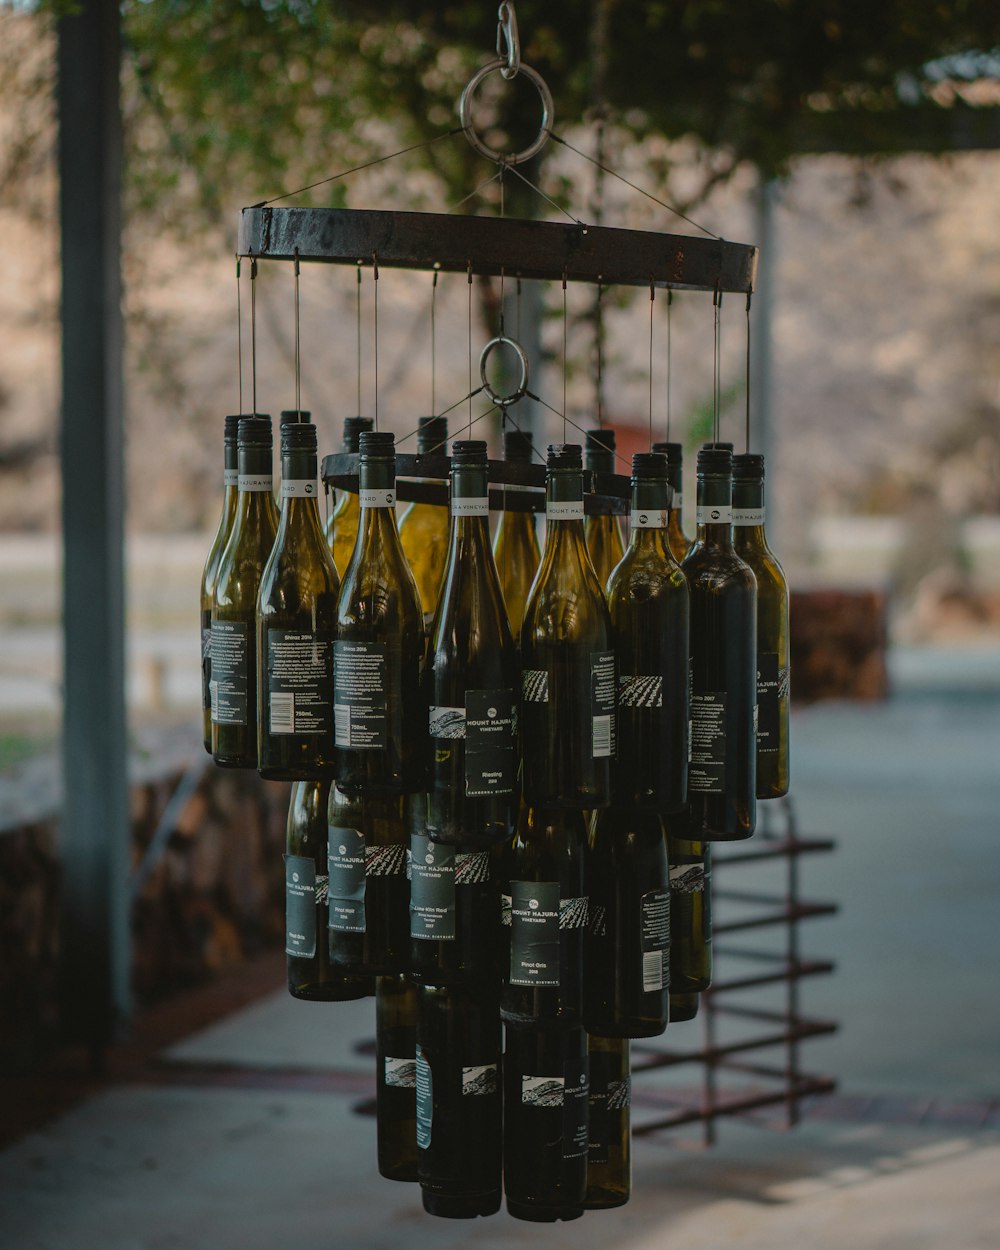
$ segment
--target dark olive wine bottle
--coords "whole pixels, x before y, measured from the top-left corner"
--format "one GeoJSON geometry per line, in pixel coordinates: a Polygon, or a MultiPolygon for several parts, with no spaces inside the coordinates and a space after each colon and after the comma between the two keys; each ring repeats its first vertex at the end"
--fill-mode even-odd
{"type": "Polygon", "coordinates": [[[257,607],[258,689],[258,767],[262,776],[283,781],[333,777],[333,663],[332,648],[339,581],[333,559],[324,540],[318,508],[316,427],[309,423],[286,421],[281,426],[282,453],[281,514],[273,550],[263,573],[257,607]]]}
{"type": "Polygon", "coordinates": [[[203,568],[200,592],[202,675],[202,711],[204,744],[207,751],[211,754],[211,617],[217,578],[222,555],[231,532],[238,505],[238,415],[226,415],[224,431],[224,492],[221,516],[203,568]]]}
{"type": "Polygon", "coordinates": [[[755,826],[756,613],[757,593],[753,571],[736,555],[732,543],[732,454],[725,449],[703,449],[698,456],[698,538],[682,567],[690,587],[691,715],[691,741],[688,790],[691,835],[696,840],[733,840],[751,837],[755,826]]]}
{"type": "Polygon", "coordinates": [[[582,459],[579,445],[554,445],[549,447],[546,493],[547,532],[544,553],[526,607],[521,632],[522,691],[521,700],[521,738],[524,800],[536,808],[589,810],[605,806],[610,800],[611,764],[615,751],[616,662],[611,639],[611,625],[605,596],[588,553],[584,536],[582,459]]]}
{"type": "Polygon", "coordinates": [[[694,1019],[698,1013],[700,1002],[700,995],[696,993],[672,993],[670,997],[670,1018],[672,1023],[678,1023],[694,1019]]]}
{"type": "Polygon", "coordinates": [[[449,1218],[473,1218],[497,1213],[502,1200],[501,1024],[495,994],[472,993],[455,987],[423,986],[419,992],[416,1050],[416,1130],[419,1178],[424,1209],[431,1214],[449,1218]]]}
{"type": "Polygon", "coordinates": [[[540,1222],[576,1219],[582,1212],[587,1186],[587,1158],[589,1143],[589,1097],[587,1036],[582,1027],[518,1027],[508,1024],[505,1029],[504,1078],[504,1182],[507,1210],[513,1217],[540,1222]]]}
{"type": "Polygon", "coordinates": [[[670,891],[665,836],[661,817],[655,812],[615,805],[593,815],[585,858],[585,884],[590,910],[585,950],[584,1024],[589,1034],[608,1037],[647,1037],[660,1035],[667,1026],[670,930],[670,891]]]}
{"type": "Polygon", "coordinates": [[[756,795],[758,799],[776,798],[787,794],[789,787],[789,725],[790,715],[789,650],[789,607],[787,583],[781,566],[768,546],[765,529],[764,483],[765,469],[763,455],[747,454],[734,457],[733,511],[734,547],[738,555],[753,570],[757,583],[757,728],[756,795]]]}
{"type": "MultiPolygon", "coordinates": [[[[439,504],[424,502],[411,502],[400,517],[399,528],[400,544],[414,578],[422,607],[425,629],[429,633],[433,622],[442,585],[442,577],[449,545],[449,514],[447,509],[439,504]]],[[[419,417],[417,436],[417,455],[447,455],[448,428],[446,417],[419,417]]]]}
{"type": "Polygon", "coordinates": [[[605,1209],[624,1205],[629,1199],[631,1191],[631,1135],[630,1112],[631,1099],[630,1042],[623,1038],[605,1038],[589,1035],[589,1144],[587,1162],[587,1185],[584,1205],[585,1209],[605,1209]]]}
{"type": "Polygon", "coordinates": [[[261,579],[275,541],[277,516],[273,495],[271,418],[267,415],[240,417],[238,440],[238,506],[230,537],[220,561],[211,616],[211,683],[212,754],[217,764],[228,767],[257,768],[257,646],[256,609],[261,579]]]}
{"type": "MultiPolygon", "coordinates": [[[[620,522],[618,516],[609,514],[586,517],[585,530],[587,546],[601,587],[607,587],[609,577],[624,555],[624,547],[620,522]]],[[[586,430],[584,447],[586,468],[592,473],[614,474],[616,470],[616,438],[614,429],[600,429],[586,430]]]]}
{"type": "Polygon", "coordinates": [[[631,491],[631,533],[627,553],[615,569],[607,586],[613,645],[618,665],[618,754],[614,768],[614,802],[620,806],[649,808],[665,814],[683,807],[687,791],[689,650],[689,593],[686,579],[667,545],[668,488],[666,459],[658,453],[638,453],[633,456],[631,491]]]}
{"type": "Polygon", "coordinates": [[[583,1003],[583,949],[589,907],[584,888],[585,821],[582,813],[556,809],[547,811],[523,806],[514,840],[498,856],[501,893],[501,920],[500,967],[502,981],[501,1010],[505,1022],[518,1025],[541,1024],[566,1027],[580,1023],[583,1003]]]}
{"type": "Polygon", "coordinates": [[[514,642],[509,628],[489,538],[488,472],[487,443],[478,441],[456,441],[451,461],[451,529],[442,591],[432,633],[424,679],[430,738],[427,814],[427,832],[433,840],[484,847],[509,839],[515,817],[518,761],[516,703],[519,670],[514,642]]]}
{"type": "Polygon", "coordinates": [[[655,442],[651,450],[667,455],[668,479],[671,490],[667,534],[667,541],[673,555],[678,564],[682,564],[693,544],[687,537],[683,529],[683,445],[678,442],[655,442]]]}
{"type": "MultiPolygon", "coordinates": [[[[541,558],[534,511],[513,509],[501,512],[493,544],[494,555],[513,638],[518,642],[526,604],[541,558]]],[[[504,432],[504,456],[506,462],[522,465],[531,464],[533,449],[532,433],[525,431],[509,430],[504,432]]],[[[519,488],[508,485],[502,490],[506,500],[517,499],[519,488]]]]}
{"type": "Polygon", "coordinates": [[[425,647],[423,620],[416,586],[400,546],[395,514],[395,463],[393,434],[371,431],[360,436],[360,494],[361,520],[355,548],[343,580],[337,610],[337,631],[334,649],[334,713],[337,781],[343,788],[390,792],[411,792],[421,789],[426,737],[426,711],[421,698],[420,669],[425,647]]]}
{"type": "Polygon", "coordinates": [[[409,968],[409,945],[407,859],[410,835],[408,796],[350,793],[332,784],[327,809],[328,835],[328,950],[331,964],[345,973],[362,974],[402,973],[409,968]]]}
{"type": "MultiPolygon", "coordinates": [[[[667,840],[670,869],[671,916],[670,973],[670,1020],[688,1018],[678,1014],[681,999],[689,995],[697,995],[710,986],[712,974],[711,879],[711,844],[670,835],[667,840]]],[[[668,822],[668,828],[676,822],[668,822]]]]}
{"type": "Polygon", "coordinates": [[[376,1106],[378,1171],[389,1180],[416,1182],[417,1178],[417,1146],[416,1123],[417,1081],[416,1044],[418,988],[401,976],[379,976],[376,982],[376,1106]]]}
{"type": "MultiPolygon", "coordinates": [[[[339,577],[343,579],[356,542],[360,516],[359,494],[355,491],[338,490],[333,510],[326,519],[324,529],[325,537],[332,553],[339,577]]],[[[373,428],[373,418],[358,416],[349,416],[344,419],[340,452],[358,454],[360,434],[373,428]]]]}
{"type": "Polygon", "coordinates": [[[374,979],[345,974],[330,964],[327,943],[327,810],[329,782],[324,780],[296,782],[292,787],[287,823],[285,866],[286,876],[286,950],[289,991],[294,997],[317,1001],[346,1001],[374,994],[374,979]]]}
{"type": "Polygon", "coordinates": [[[415,820],[411,836],[410,877],[410,972],[413,979],[430,984],[469,986],[495,984],[498,973],[497,955],[500,896],[489,850],[430,841],[425,830],[418,831],[415,820]]]}

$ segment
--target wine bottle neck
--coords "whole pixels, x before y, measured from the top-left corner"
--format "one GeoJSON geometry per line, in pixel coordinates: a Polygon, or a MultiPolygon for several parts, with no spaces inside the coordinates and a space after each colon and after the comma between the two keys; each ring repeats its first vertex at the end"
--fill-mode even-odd
{"type": "Polygon", "coordinates": [[[452,470],[450,498],[451,538],[453,544],[464,539],[475,539],[480,538],[488,544],[489,536],[488,470],[484,466],[455,465],[452,470]]]}
{"type": "Polygon", "coordinates": [[[578,532],[581,541],[583,541],[584,504],[583,499],[583,477],[581,469],[558,469],[549,471],[546,482],[546,520],[550,527],[578,532]]]}
{"type": "Polygon", "coordinates": [[[630,546],[634,551],[648,545],[654,545],[668,524],[669,515],[667,505],[669,493],[667,483],[662,480],[633,479],[631,489],[630,536],[630,546]]]}
{"type": "Polygon", "coordinates": [[[740,542],[766,546],[764,531],[765,517],[764,488],[763,480],[749,481],[736,479],[733,488],[733,514],[734,538],[738,538],[740,542]]]}
{"type": "Polygon", "coordinates": [[[697,491],[697,525],[698,539],[707,545],[727,547],[732,546],[732,479],[728,476],[699,476],[697,491]]]}

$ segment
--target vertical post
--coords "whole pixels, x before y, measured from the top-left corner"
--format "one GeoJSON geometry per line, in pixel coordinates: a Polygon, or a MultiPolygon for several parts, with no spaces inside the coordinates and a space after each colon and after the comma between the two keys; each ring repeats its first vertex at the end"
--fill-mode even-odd
{"type": "Polygon", "coordinates": [[[123,414],[120,236],[121,128],[119,86],[121,22],[117,0],[80,0],[75,12],[58,20],[58,155],[60,180],[62,367],[61,458],[63,517],[64,711],[62,745],[65,795],[62,816],[63,907],[61,937],[64,1019],[68,1038],[86,1044],[95,1063],[113,1036],[116,1025],[129,1011],[128,826],[124,659],[123,414]]]}
{"type": "MultiPolygon", "coordinates": [[[[760,174],[755,199],[755,240],[761,253],[759,281],[752,300],[751,383],[751,449],[764,455],[768,477],[775,481],[776,468],[774,464],[772,356],[773,310],[778,267],[775,251],[774,208],[778,194],[778,184],[760,174]]],[[[774,492],[768,492],[768,534],[776,539],[778,524],[772,522],[772,509],[775,497],[774,492]]]]}

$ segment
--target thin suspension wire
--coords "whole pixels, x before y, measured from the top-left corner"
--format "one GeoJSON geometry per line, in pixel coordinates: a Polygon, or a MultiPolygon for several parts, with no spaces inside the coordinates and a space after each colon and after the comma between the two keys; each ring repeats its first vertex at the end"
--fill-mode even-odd
{"type": "Polygon", "coordinates": [[[295,406],[297,414],[301,413],[301,362],[300,339],[300,265],[298,247],[294,251],[294,361],[295,383],[295,406]]]}
{"type": "Polygon", "coordinates": [[[673,297],[673,290],[668,287],[667,300],[667,311],[666,324],[667,328],[666,339],[666,438],[670,442],[671,414],[672,353],[672,330],[671,321],[673,297]]]}
{"type": "Polygon", "coordinates": [[[567,276],[564,270],[562,281],[563,311],[562,326],[563,330],[562,361],[563,366],[562,375],[562,404],[563,426],[563,443],[566,444],[567,400],[568,354],[567,286],[567,276]]]}
{"type": "Polygon", "coordinates": [[[373,295],[374,313],[373,317],[374,393],[374,430],[379,431],[379,373],[378,350],[379,321],[378,308],[378,288],[379,274],[377,258],[377,253],[373,253],[373,295]]]}
{"type": "Polygon", "coordinates": [[[431,414],[436,413],[436,302],[439,271],[435,270],[433,274],[432,285],[431,314],[431,414]]]}
{"type": "Polygon", "coordinates": [[[256,361],[256,292],[257,262],[255,258],[251,257],[251,356],[252,378],[252,413],[257,414],[256,361]]]}
{"type": "Polygon", "coordinates": [[[657,204],[703,233],[714,239],[721,239],[721,236],[715,234],[692,219],[675,206],[657,197],[629,180],[610,167],[600,162],[596,159],[553,132],[549,131],[550,137],[556,142],[566,147],[604,172],[614,177],[629,187],[657,204]]]}
{"type": "Polygon", "coordinates": [[[603,369],[603,343],[604,333],[603,310],[603,284],[598,281],[597,288],[595,323],[596,357],[596,376],[595,380],[596,400],[599,427],[604,428],[604,392],[603,369]]]}
{"type": "Polygon", "coordinates": [[[253,208],[260,208],[268,205],[340,179],[360,171],[388,161],[405,154],[428,147],[446,138],[463,133],[463,128],[459,126],[438,134],[429,139],[365,162],[318,181],[249,206],[253,208]]]}
{"type": "Polygon", "coordinates": [[[653,439],[653,358],[654,336],[654,314],[655,286],[651,280],[650,285],[649,328],[648,377],[649,403],[648,423],[649,427],[649,450],[652,451],[653,439]]]}
{"type": "Polygon", "coordinates": [[[749,454],[751,414],[751,319],[750,315],[752,295],[752,290],[748,288],[746,303],[746,380],[745,384],[746,400],[745,439],[745,451],[749,454]]]}
{"type": "Polygon", "coordinates": [[[467,333],[468,353],[468,381],[469,391],[468,428],[471,429],[472,421],[473,368],[472,341],[473,293],[472,260],[468,262],[467,278],[468,300],[467,333]]]}
{"type": "MultiPolygon", "coordinates": [[[[529,389],[525,389],[525,396],[541,405],[555,415],[564,417],[564,427],[567,423],[584,436],[584,444],[591,444],[594,440],[588,431],[574,420],[566,416],[535,393],[529,389]]],[[[630,467],[627,459],[616,451],[615,458],[625,466],[630,467]]]]}
{"type": "Polygon", "coordinates": [[[722,295],[717,286],[713,294],[713,317],[714,321],[713,336],[713,440],[718,443],[720,436],[721,412],[721,363],[720,359],[721,337],[721,309],[722,295]]]}
{"type": "MultiPolygon", "coordinates": [[[[432,414],[439,416],[445,416],[463,404],[472,399],[479,394],[486,388],[480,386],[468,394],[463,396],[447,408],[443,409],[440,413],[432,414]]],[[[410,431],[405,435],[396,440],[397,447],[419,433],[419,427],[410,431]]]]}
{"type": "Polygon", "coordinates": [[[455,212],[471,199],[475,197],[488,186],[494,182],[500,180],[501,173],[495,173],[480,183],[469,193],[453,205],[447,210],[447,214],[451,214],[455,212]]]}
{"type": "Polygon", "coordinates": [[[357,414],[362,415],[362,311],[361,307],[362,285],[362,275],[360,262],[357,267],[356,302],[356,369],[357,391],[357,414]]]}
{"type": "Polygon", "coordinates": [[[548,195],[532,182],[515,166],[507,166],[506,168],[523,182],[541,198],[575,224],[585,227],[587,223],[576,217],[548,195]]]}
{"type": "Polygon", "coordinates": [[[243,413],[243,387],[242,364],[242,325],[241,302],[241,284],[240,280],[241,264],[239,254],[236,259],[237,315],[238,369],[239,413],[243,413]]]}

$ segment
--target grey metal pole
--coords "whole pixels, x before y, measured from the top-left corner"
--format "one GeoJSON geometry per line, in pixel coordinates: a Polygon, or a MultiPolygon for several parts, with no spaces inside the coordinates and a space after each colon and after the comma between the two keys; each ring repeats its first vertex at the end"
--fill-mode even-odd
{"type": "Polygon", "coordinates": [[[129,1011],[128,822],[125,695],[123,523],[124,499],[122,340],[120,253],[121,219],[120,15],[117,0],[82,0],[76,12],[58,20],[58,155],[60,176],[62,368],[61,453],[63,508],[64,717],[63,722],[64,800],[60,835],[64,877],[61,940],[65,1033],[69,1039],[87,1044],[96,1062],[129,1011]]]}
{"type": "MultiPolygon", "coordinates": [[[[772,361],[773,311],[778,271],[778,261],[775,244],[774,211],[778,196],[778,182],[760,176],[755,199],[755,240],[761,252],[758,282],[752,301],[751,374],[751,450],[764,454],[769,478],[773,481],[777,467],[773,461],[774,442],[773,407],[774,398],[772,361]]],[[[771,539],[776,538],[781,517],[774,517],[773,524],[771,510],[775,492],[768,491],[768,529],[771,539]]]]}

